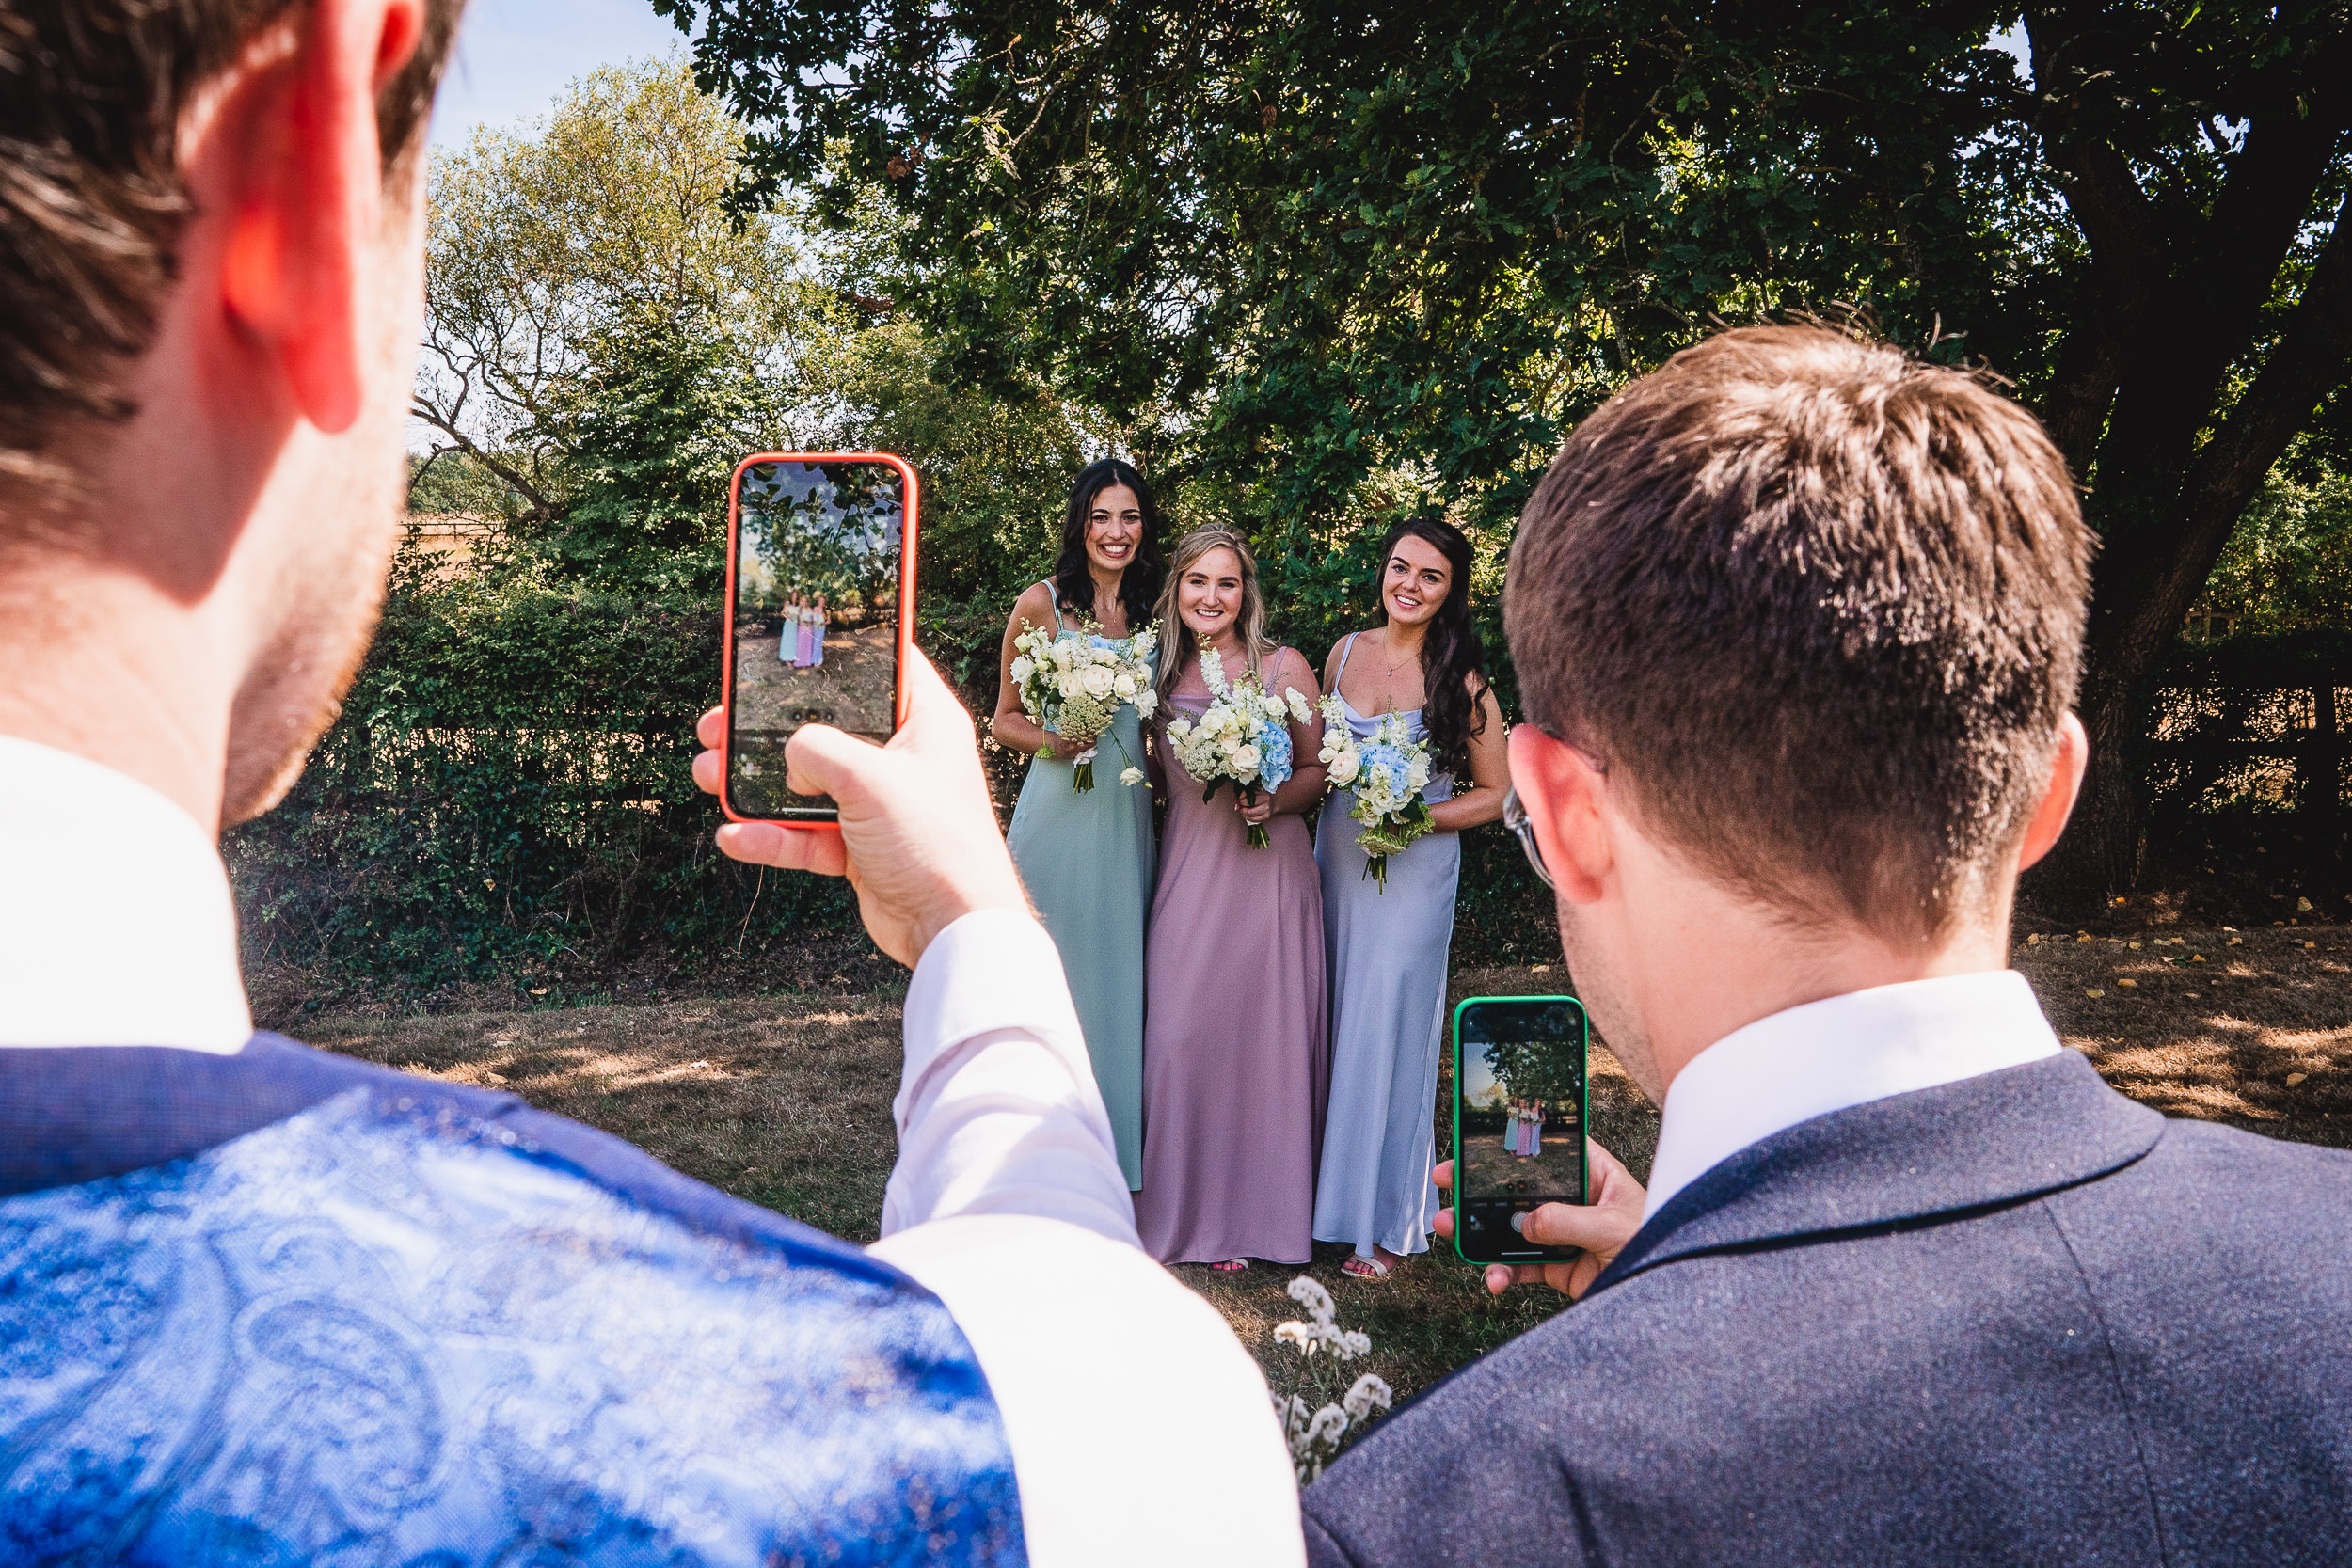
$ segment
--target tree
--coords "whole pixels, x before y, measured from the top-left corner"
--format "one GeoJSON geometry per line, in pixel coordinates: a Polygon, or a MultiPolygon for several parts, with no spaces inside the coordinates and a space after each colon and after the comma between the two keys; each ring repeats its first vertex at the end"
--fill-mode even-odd
{"type": "Polygon", "coordinates": [[[2352,182],[2352,33],[2344,1],[2043,0],[2038,5],[1456,1],[1368,6],[970,4],[882,0],[655,0],[682,24],[698,17],[697,74],[756,127],[746,150],[767,184],[808,187],[820,216],[844,210],[843,181],[882,182],[907,219],[901,252],[926,286],[913,303],[956,372],[984,383],[1026,373],[1061,397],[1099,404],[1169,468],[1206,477],[1275,557],[1294,631],[1337,624],[1373,527],[1402,511],[1443,508],[1474,528],[1490,556],[1563,430],[1619,382],[1724,319],[1854,302],[1890,336],[1941,358],[1978,357],[2012,379],[2076,467],[2103,539],[2083,709],[2094,739],[2094,774],[2067,852],[2077,886],[2127,886],[2137,869],[2133,757],[2149,674],[2275,461],[2344,387],[2352,352],[2352,245],[2340,219],[2352,182]]]}

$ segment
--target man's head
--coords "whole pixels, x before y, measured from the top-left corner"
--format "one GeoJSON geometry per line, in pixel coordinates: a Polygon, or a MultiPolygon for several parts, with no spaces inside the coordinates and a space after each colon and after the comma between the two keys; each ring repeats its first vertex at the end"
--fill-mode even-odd
{"type": "MultiPolygon", "coordinates": [[[[1894,956],[1940,952],[1962,931],[2004,928],[2015,873],[2054,781],[2054,760],[2071,747],[2052,838],[2072,797],[2075,693],[2092,544],[2064,463],[2032,417],[1977,380],[1826,329],[1783,325],[1724,332],[1627,388],[1575,432],[1527,507],[1512,559],[1504,614],[1528,720],[1555,741],[1544,757],[1585,771],[1622,826],[1661,857],[1803,946],[1866,939],[1894,956]]],[[[1581,918],[1564,885],[1564,930],[1581,918]]]]}
{"type": "Polygon", "coordinates": [[[231,820],[264,806],[292,776],[363,649],[398,515],[404,424],[421,294],[420,157],[423,126],[462,0],[0,0],[0,634],[18,678],[0,725],[126,768],[200,812],[202,796],[167,777],[210,768],[216,813],[231,820]],[[167,651],[119,645],[126,627],[167,651]]]}

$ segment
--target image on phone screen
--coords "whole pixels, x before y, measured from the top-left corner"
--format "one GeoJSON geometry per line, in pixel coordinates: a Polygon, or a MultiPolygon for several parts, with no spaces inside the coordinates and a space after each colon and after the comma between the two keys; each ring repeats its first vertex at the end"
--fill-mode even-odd
{"type": "Polygon", "coordinates": [[[1547,1202],[1586,1201],[1586,1037],[1581,1007],[1568,998],[1471,999],[1456,1014],[1456,1170],[1457,1233],[1464,1256],[1482,1261],[1549,1256],[1547,1250],[1522,1242],[1511,1217],[1547,1202]]]}
{"type": "Polygon", "coordinates": [[[824,723],[881,743],[890,738],[896,721],[900,558],[906,536],[906,483],[898,466],[878,459],[755,461],[742,467],[737,481],[727,802],[739,816],[787,819],[834,816],[829,797],[796,795],[787,787],[786,744],[804,724],[824,723]]]}

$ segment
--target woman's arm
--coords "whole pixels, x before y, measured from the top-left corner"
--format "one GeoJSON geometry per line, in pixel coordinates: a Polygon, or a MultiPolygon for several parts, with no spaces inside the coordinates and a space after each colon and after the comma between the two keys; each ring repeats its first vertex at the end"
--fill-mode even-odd
{"type": "Polygon", "coordinates": [[[1431,807],[1432,823],[1437,831],[1455,832],[1500,820],[1509,779],[1504,725],[1492,689],[1475,677],[1474,718],[1481,722],[1469,742],[1471,786],[1431,807]]]}
{"type": "MultiPolygon", "coordinates": [[[[1303,813],[1325,794],[1327,770],[1317,759],[1323,737],[1323,720],[1318,713],[1304,724],[1293,721],[1289,726],[1294,751],[1294,775],[1274,793],[1268,814],[1303,813]]],[[[1318,702],[1323,691],[1304,656],[1290,648],[1281,650],[1271,687],[1278,696],[1292,689],[1299,690],[1311,705],[1318,702]]],[[[1270,804],[1262,797],[1261,805],[1270,804]]]]}
{"type": "Polygon", "coordinates": [[[1052,613],[1051,587],[1042,583],[1033,585],[1019,597],[1005,632],[1000,650],[1000,687],[995,709],[989,731],[998,744],[1024,754],[1037,754],[1057,738],[1027,715],[1021,705],[1018,684],[1011,677],[1010,667],[1018,654],[1014,641],[1026,628],[1046,625],[1052,613]]]}

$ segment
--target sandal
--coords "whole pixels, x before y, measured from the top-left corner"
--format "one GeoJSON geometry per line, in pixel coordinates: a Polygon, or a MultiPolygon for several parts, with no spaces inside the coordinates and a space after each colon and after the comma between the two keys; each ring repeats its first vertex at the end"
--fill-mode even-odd
{"type": "Polygon", "coordinates": [[[1223,1273],[1236,1273],[1248,1270],[1251,1266],[1248,1258],[1238,1258],[1211,1264],[1213,1271],[1223,1273]]]}
{"type": "Polygon", "coordinates": [[[1348,1276],[1367,1280],[1381,1280],[1389,1277],[1394,1265],[1382,1260],[1376,1256],[1351,1255],[1343,1264],[1341,1272],[1348,1276]]]}

